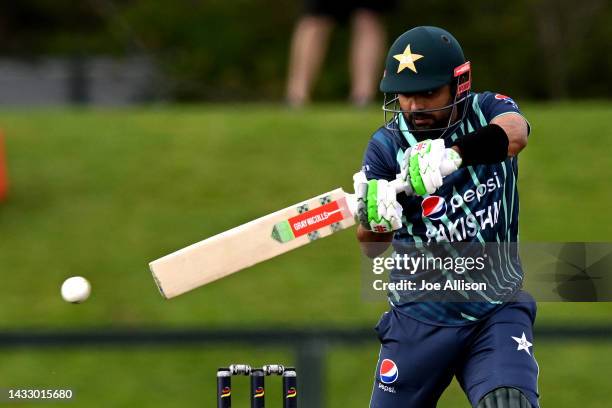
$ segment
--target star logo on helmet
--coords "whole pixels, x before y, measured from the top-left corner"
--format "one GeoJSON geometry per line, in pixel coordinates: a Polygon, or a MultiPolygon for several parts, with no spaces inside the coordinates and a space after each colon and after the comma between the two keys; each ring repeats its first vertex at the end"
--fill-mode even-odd
{"type": "Polygon", "coordinates": [[[411,46],[409,43],[406,48],[402,54],[397,54],[393,56],[399,63],[397,73],[401,73],[404,69],[408,68],[415,73],[418,73],[414,63],[418,60],[425,57],[423,55],[417,54],[413,54],[411,51],[411,46]]]}

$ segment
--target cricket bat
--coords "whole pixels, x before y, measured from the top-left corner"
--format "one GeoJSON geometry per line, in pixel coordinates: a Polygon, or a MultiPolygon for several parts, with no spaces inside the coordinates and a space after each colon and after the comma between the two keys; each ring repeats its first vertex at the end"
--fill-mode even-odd
{"type": "MultiPolygon", "coordinates": [[[[350,227],[356,223],[355,218],[357,204],[355,195],[347,193],[339,188],[249,222],[194,244],[151,262],[149,266],[159,290],[164,297],[169,299],[239,271],[350,227]]],[[[445,156],[442,160],[440,171],[442,177],[449,175],[460,166],[461,160],[459,156],[451,157],[445,156]]],[[[414,194],[413,187],[401,179],[398,174],[396,179],[390,182],[397,193],[414,194]]]]}
{"type": "MultiPolygon", "coordinates": [[[[239,271],[350,227],[356,223],[354,215],[357,205],[355,196],[346,192],[341,188],[330,191],[280,210],[201,241],[151,262],[149,266],[159,290],[164,297],[169,299],[239,271]]],[[[412,188],[399,179],[390,182],[397,191],[412,194],[412,188]]]]}

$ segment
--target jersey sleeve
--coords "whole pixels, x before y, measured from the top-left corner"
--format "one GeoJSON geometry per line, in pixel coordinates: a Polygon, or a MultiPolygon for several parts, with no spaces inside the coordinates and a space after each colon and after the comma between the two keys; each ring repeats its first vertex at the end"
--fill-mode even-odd
{"type": "MultiPolygon", "coordinates": [[[[510,97],[502,94],[490,92],[483,92],[479,101],[480,108],[487,122],[490,123],[495,118],[502,115],[512,113],[516,113],[524,117],[515,101],[510,97]]],[[[525,117],[529,130],[531,126],[525,117]]]]}
{"type": "Polygon", "coordinates": [[[380,179],[393,180],[396,176],[396,165],[395,154],[392,146],[384,141],[385,136],[378,132],[373,135],[369,142],[365,152],[362,164],[362,170],[365,172],[367,179],[380,179]]]}

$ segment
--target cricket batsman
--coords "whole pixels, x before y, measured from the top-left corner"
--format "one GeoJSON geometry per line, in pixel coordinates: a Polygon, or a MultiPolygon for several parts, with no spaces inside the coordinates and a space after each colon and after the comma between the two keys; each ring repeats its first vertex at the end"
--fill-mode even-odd
{"type": "MultiPolygon", "coordinates": [[[[519,198],[517,189],[518,155],[527,144],[530,126],[511,97],[492,92],[471,93],[471,69],[459,43],[449,32],[437,27],[424,26],[411,29],[398,37],[389,50],[380,89],[384,94],[385,123],[373,135],[366,149],[362,170],[354,176],[359,222],[357,236],[366,255],[376,257],[391,244],[396,251],[406,245],[469,243],[476,245],[516,243],[518,239],[519,198]],[[413,188],[414,195],[398,194],[388,181],[396,179],[396,173],[413,188]]],[[[523,274],[518,257],[499,264],[488,281],[489,291],[470,291],[466,302],[421,301],[410,291],[388,291],[390,310],[384,313],[376,328],[381,344],[370,408],[433,408],[455,375],[474,408],[539,408],[537,381],[539,371],[533,348],[533,327],[537,307],[532,297],[521,289],[523,274]],[[491,297],[491,293],[504,293],[504,301],[491,297]]],[[[392,269],[389,280],[396,278],[392,269]]]]}

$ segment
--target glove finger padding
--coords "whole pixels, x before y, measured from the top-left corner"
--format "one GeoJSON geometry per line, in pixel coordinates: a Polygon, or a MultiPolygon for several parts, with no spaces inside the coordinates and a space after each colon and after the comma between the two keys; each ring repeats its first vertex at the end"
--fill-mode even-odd
{"type": "Polygon", "coordinates": [[[368,214],[369,224],[372,231],[380,233],[385,233],[393,231],[402,227],[401,220],[402,208],[396,200],[396,192],[394,187],[386,180],[370,180],[368,186],[368,214]]]}
{"type": "Polygon", "coordinates": [[[353,177],[354,184],[354,188],[356,199],[357,206],[356,207],[356,213],[355,215],[359,223],[365,228],[370,229],[370,226],[368,221],[367,200],[368,185],[368,181],[364,172],[360,170],[360,172],[354,174],[353,177]]]}
{"type": "Polygon", "coordinates": [[[354,186],[357,205],[355,216],[363,227],[374,232],[383,233],[391,232],[402,227],[402,207],[397,201],[395,187],[388,181],[383,179],[379,180],[368,180],[363,172],[358,172],[353,175],[354,186]]]}
{"type": "Polygon", "coordinates": [[[385,204],[385,217],[388,221],[393,231],[401,228],[402,224],[401,217],[403,211],[401,205],[397,201],[397,194],[393,185],[386,183],[384,193],[385,195],[383,200],[385,204]]]}
{"type": "Polygon", "coordinates": [[[355,216],[361,225],[365,228],[372,231],[381,233],[394,231],[402,227],[402,206],[397,202],[395,188],[388,180],[367,180],[363,172],[353,174],[353,184],[357,206],[355,216]]]}
{"type": "Polygon", "coordinates": [[[443,179],[441,171],[441,166],[445,156],[444,140],[440,139],[434,140],[426,140],[419,143],[407,151],[401,166],[402,175],[410,184],[417,195],[422,195],[431,194],[443,184],[443,179]]]}
{"type": "Polygon", "coordinates": [[[401,180],[407,183],[410,183],[410,174],[409,170],[410,166],[410,160],[412,149],[413,148],[408,148],[404,153],[404,154],[400,167],[400,176],[401,180]]]}
{"type": "Polygon", "coordinates": [[[451,148],[444,149],[444,156],[441,164],[440,169],[442,176],[446,176],[450,174],[459,169],[462,163],[462,159],[458,152],[451,148]]]}
{"type": "Polygon", "coordinates": [[[434,193],[439,188],[443,185],[443,177],[447,176],[457,170],[458,170],[462,163],[462,158],[456,151],[450,148],[446,148],[442,139],[426,140],[406,150],[400,163],[400,176],[401,180],[410,185],[414,193],[421,196],[434,193]]]}
{"type": "Polygon", "coordinates": [[[377,180],[377,187],[378,190],[377,195],[377,215],[379,220],[384,219],[388,219],[387,215],[386,204],[386,192],[388,185],[388,180],[377,180]]]}
{"type": "Polygon", "coordinates": [[[395,207],[393,204],[396,198],[396,194],[394,190],[387,180],[378,180],[377,190],[378,189],[377,205],[378,209],[378,224],[386,224],[391,231],[394,229],[392,225],[396,224],[395,207]]]}
{"type": "Polygon", "coordinates": [[[428,194],[435,192],[443,183],[440,167],[444,156],[444,141],[441,139],[437,139],[430,142],[426,149],[421,149],[419,152],[419,170],[423,183],[428,194]]]}

